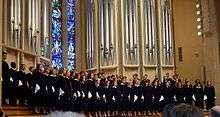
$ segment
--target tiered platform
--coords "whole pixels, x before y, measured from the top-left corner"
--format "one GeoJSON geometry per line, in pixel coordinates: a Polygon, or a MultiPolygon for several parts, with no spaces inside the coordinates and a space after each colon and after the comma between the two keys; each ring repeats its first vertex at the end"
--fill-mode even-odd
{"type": "Polygon", "coordinates": [[[2,109],[5,117],[45,117],[45,115],[34,114],[31,109],[31,108],[23,106],[3,106],[3,107],[2,109]]]}
{"type": "MultiPolygon", "coordinates": [[[[61,112],[56,112],[51,115],[47,115],[35,114],[33,113],[31,108],[23,106],[5,106],[2,108],[4,115],[3,117],[55,117],[62,116],[61,112]]],[[[203,117],[209,117],[209,111],[204,111],[204,115],[206,115],[203,117]]],[[[137,116],[140,117],[161,117],[159,116],[137,116]]],[[[64,113],[65,117],[67,117],[66,113],[65,115],[64,113]]],[[[88,117],[90,116],[85,116],[88,117]]],[[[117,117],[119,117],[118,115],[117,117]]]]}

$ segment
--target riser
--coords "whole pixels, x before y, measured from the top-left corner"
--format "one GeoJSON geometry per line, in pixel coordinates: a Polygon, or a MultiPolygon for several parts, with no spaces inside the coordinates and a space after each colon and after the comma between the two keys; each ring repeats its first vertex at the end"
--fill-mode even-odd
{"type": "MultiPolygon", "coordinates": [[[[33,114],[30,108],[26,107],[18,107],[14,106],[16,107],[10,106],[5,106],[7,107],[3,107],[3,111],[7,117],[46,117],[45,115],[33,114]]],[[[210,112],[206,111],[204,113],[205,117],[208,117],[209,113],[210,112]]],[[[149,117],[147,116],[137,116],[140,117],[149,117]]],[[[151,117],[160,117],[158,116],[148,116],[151,117]]],[[[59,111],[58,113],[60,113],[59,111]]]]}

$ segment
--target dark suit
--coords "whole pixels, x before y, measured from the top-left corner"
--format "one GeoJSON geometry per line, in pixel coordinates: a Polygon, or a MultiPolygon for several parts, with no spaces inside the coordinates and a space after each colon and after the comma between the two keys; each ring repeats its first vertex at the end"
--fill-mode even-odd
{"type": "MultiPolygon", "coordinates": [[[[5,99],[10,97],[9,94],[9,89],[10,85],[9,87],[10,82],[9,67],[10,66],[6,63],[8,62],[2,61],[2,72],[3,84],[3,88],[2,86],[3,90],[3,94],[2,92],[3,98],[3,100],[6,100],[5,99]]],[[[4,101],[2,102],[4,103],[4,101]]]]}
{"type": "Polygon", "coordinates": [[[215,90],[214,86],[206,86],[204,90],[205,95],[207,96],[206,105],[207,110],[208,110],[215,106],[215,90]]]}
{"type": "Polygon", "coordinates": [[[143,110],[153,111],[152,110],[152,102],[153,94],[153,90],[151,86],[147,86],[143,87],[143,93],[144,99],[144,103],[143,106],[144,104],[143,110]]]}
{"type": "Polygon", "coordinates": [[[18,91],[18,98],[20,102],[20,104],[24,104],[24,102],[27,97],[26,93],[27,95],[26,91],[27,85],[27,77],[26,79],[27,76],[25,72],[23,71],[19,71],[18,73],[18,77],[17,84],[16,82],[18,89],[17,87],[18,91]]]}
{"type": "Polygon", "coordinates": [[[204,93],[203,88],[202,86],[198,87],[200,86],[195,85],[193,91],[194,89],[194,95],[196,99],[195,104],[196,106],[202,109],[204,108],[203,101],[204,97],[204,93]]]}
{"type": "Polygon", "coordinates": [[[18,96],[17,89],[17,84],[16,83],[18,79],[18,72],[15,70],[11,68],[9,71],[10,75],[10,85],[9,89],[10,87],[9,91],[10,99],[10,104],[12,101],[12,104],[16,104],[17,94],[18,96]]]}

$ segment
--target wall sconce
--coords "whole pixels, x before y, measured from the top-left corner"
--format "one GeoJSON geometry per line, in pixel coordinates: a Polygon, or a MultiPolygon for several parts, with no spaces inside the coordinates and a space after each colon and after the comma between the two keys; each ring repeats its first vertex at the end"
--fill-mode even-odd
{"type": "Polygon", "coordinates": [[[197,11],[196,13],[197,15],[201,15],[201,11],[197,11]]]}
{"type": "Polygon", "coordinates": [[[202,37],[204,32],[203,31],[203,20],[202,9],[201,0],[197,0],[196,3],[196,15],[197,29],[197,36],[202,37]]]}
{"type": "Polygon", "coordinates": [[[198,36],[202,36],[203,35],[202,31],[198,31],[197,34],[198,36]]]}
{"type": "Polygon", "coordinates": [[[198,30],[201,30],[202,29],[202,25],[200,24],[198,24],[197,27],[198,30]]]}

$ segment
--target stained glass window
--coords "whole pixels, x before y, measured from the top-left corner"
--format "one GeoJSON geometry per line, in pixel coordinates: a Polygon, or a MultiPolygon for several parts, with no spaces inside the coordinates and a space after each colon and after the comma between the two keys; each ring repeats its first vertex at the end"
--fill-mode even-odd
{"type": "Polygon", "coordinates": [[[76,23],[76,19],[75,4],[76,0],[67,0],[67,22],[68,38],[68,55],[67,66],[69,70],[75,69],[75,57],[76,59],[75,50],[75,37],[76,23]]]}
{"type": "Polygon", "coordinates": [[[52,56],[52,66],[55,67],[59,68],[63,66],[62,63],[62,33],[61,35],[62,31],[62,24],[61,20],[62,22],[61,9],[61,0],[53,0],[52,3],[52,11],[51,15],[52,15],[51,19],[52,33],[52,48],[51,52],[52,56]]]}

